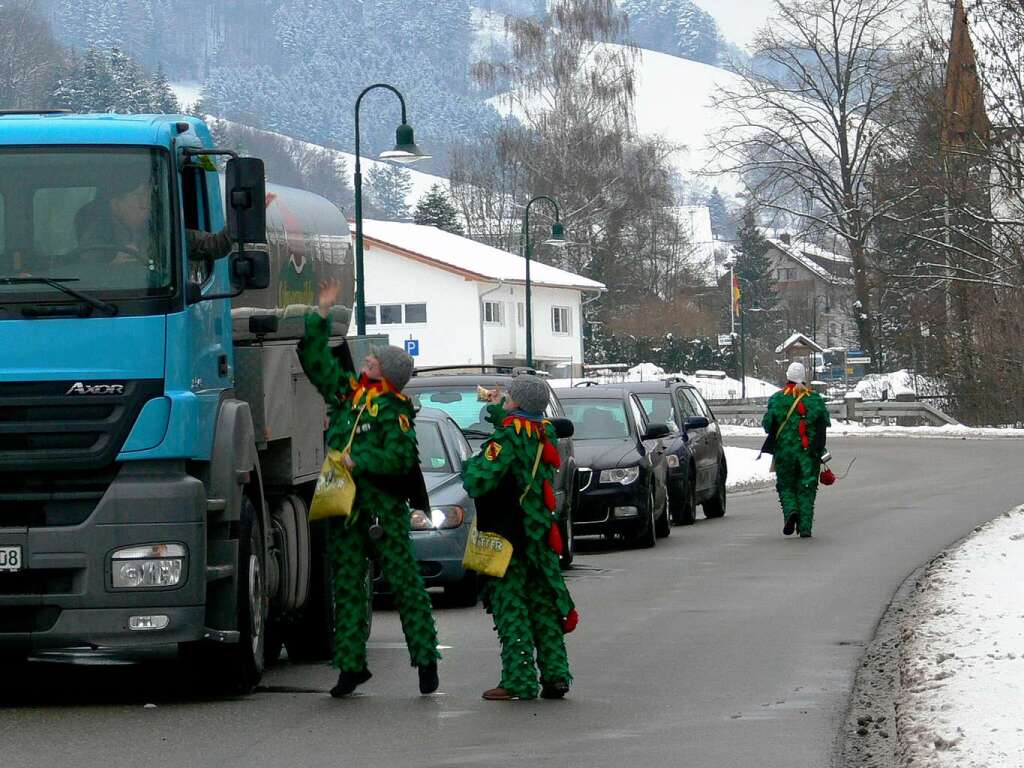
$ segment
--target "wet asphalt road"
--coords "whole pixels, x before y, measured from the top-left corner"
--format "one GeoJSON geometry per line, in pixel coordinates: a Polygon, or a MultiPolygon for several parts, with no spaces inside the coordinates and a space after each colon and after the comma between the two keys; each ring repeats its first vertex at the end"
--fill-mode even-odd
{"type": "Polygon", "coordinates": [[[568,642],[576,682],[568,700],[489,704],[479,693],[497,683],[497,643],[488,618],[481,609],[437,608],[442,649],[441,694],[420,698],[394,611],[377,612],[369,654],[374,678],[348,701],[333,701],[324,693],[334,682],[329,668],[284,663],[267,674],[259,691],[238,700],[196,700],[182,685],[182,670],[170,659],[130,665],[83,658],[74,663],[32,662],[29,680],[0,679],[0,768],[41,768],[154,765],[179,767],[391,766],[708,766],[714,768],[822,768],[832,764],[835,733],[841,722],[860,653],[892,594],[911,571],[979,524],[1024,501],[1024,442],[856,438],[829,443],[838,465],[858,456],[852,476],[821,493],[813,540],[784,538],[773,492],[732,497],[726,518],[677,529],[651,551],[586,546],[569,578],[583,620],[568,642]]]}

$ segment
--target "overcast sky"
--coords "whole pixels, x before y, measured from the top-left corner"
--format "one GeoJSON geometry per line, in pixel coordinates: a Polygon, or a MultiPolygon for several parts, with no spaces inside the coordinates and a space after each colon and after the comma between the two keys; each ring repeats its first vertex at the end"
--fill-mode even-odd
{"type": "Polygon", "coordinates": [[[772,4],[771,0],[696,0],[698,5],[712,14],[715,18],[727,39],[745,47],[750,43],[756,30],[763,25],[769,14],[772,4]]]}

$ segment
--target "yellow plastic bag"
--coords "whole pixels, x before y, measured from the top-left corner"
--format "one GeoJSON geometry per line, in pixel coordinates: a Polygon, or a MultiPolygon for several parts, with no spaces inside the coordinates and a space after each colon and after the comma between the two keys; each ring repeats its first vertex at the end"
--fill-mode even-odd
{"type": "Polygon", "coordinates": [[[329,450],[319,476],[308,518],[310,522],[333,517],[348,518],[352,513],[356,492],[355,482],[350,470],[344,462],[344,456],[349,452],[362,415],[366,408],[365,404],[357,416],[347,444],[343,452],[333,449],[329,450]]]}
{"type": "Polygon", "coordinates": [[[350,471],[343,461],[343,452],[330,449],[323,465],[317,484],[309,515],[310,522],[333,517],[347,517],[351,515],[356,493],[355,483],[350,471]]]}
{"type": "Polygon", "coordinates": [[[500,578],[504,576],[510,562],[512,554],[512,545],[508,540],[496,533],[478,531],[475,517],[470,528],[463,563],[464,567],[484,575],[500,578]]]}

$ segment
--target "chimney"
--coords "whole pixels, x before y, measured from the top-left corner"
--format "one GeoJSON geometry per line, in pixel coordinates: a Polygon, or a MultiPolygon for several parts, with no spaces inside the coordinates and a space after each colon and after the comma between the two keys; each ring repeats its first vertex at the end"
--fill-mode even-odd
{"type": "Polygon", "coordinates": [[[791,237],[789,233],[782,232],[784,233],[780,233],[779,238],[784,244],[789,245],[791,244],[791,237]]]}

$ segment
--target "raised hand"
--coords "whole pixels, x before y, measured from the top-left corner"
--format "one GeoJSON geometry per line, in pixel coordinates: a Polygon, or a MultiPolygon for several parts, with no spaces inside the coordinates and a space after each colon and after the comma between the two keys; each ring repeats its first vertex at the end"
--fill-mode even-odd
{"type": "Polygon", "coordinates": [[[319,310],[321,316],[326,319],[330,311],[331,307],[335,305],[342,288],[341,281],[333,277],[332,279],[321,282],[318,300],[319,310]]]}

